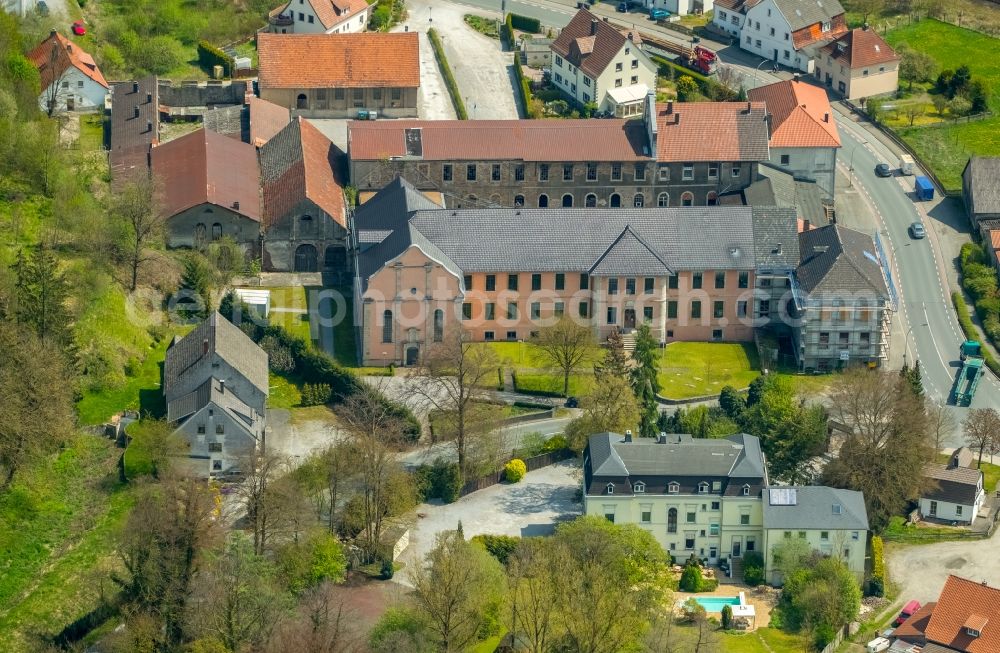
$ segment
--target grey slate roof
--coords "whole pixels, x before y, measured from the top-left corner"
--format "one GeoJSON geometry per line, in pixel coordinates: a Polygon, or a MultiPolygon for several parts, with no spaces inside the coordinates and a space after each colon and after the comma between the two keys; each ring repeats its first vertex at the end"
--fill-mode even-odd
{"type": "Polygon", "coordinates": [[[269,388],[268,365],[267,354],[243,332],[217,312],[213,312],[210,316],[184,337],[172,345],[167,351],[164,363],[164,379],[163,388],[165,396],[171,397],[173,387],[189,368],[204,357],[216,354],[227,362],[253,385],[267,396],[269,388]],[[207,345],[207,353],[203,352],[207,345]]]}
{"type": "Polygon", "coordinates": [[[799,240],[797,232],[798,224],[796,212],[793,208],[784,208],[764,206],[756,206],[753,212],[755,238],[754,239],[756,264],[759,270],[794,270],[799,263],[799,240]]]}
{"type": "Polygon", "coordinates": [[[968,190],[965,200],[969,207],[970,215],[974,217],[978,215],[1000,214],[1000,157],[971,157],[963,173],[968,190]]]}
{"type": "Polygon", "coordinates": [[[628,224],[615,241],[598,260],[590,270],[590,275],[625,276],[623,275],[663,276],[673,272],[670,268],[632,229],[628,224]]]}
{"type": "Polygon", "coordinates": [[[225,389],[219,380],[213,377],[207,380],[194,391],[168,402],[167,407],[167,421],[172,422],[180,421],[196,413],[211,403],[232,416],[255,437],[259,435],[263,427],[262,416],[244,402],[230,389],[225,389]]]}
{"type": "Polygon", "coordinates": [[[745,204],[752,206],[771,206],[797,208],[798,216],[812,225],[821,226],[828,224],[827,217],[816,182],[795,179],[793,175],[762,162],[758,170],[759,179],[743,190],[745,204]]]}
{"type": "Polygon", "coordinates": [[[414,186],[402,177],[396,177],[356,210],[353,221],[357,230],[373,230],[393,228],[401,217],[406,217],[415,210],[432,210],[441,208],[425,196],[414,186]]]}
{"type": "Polygon", "coordinates": [[[801,262],[797,272],[797,277],[801,287],[811,294],[832,296],[868,292],[874,293],[880,298],[888,299],[889,295],[884,276],[875,256],[875,249],[873,239],[864,233],[833,224],[825,227],[805,231],[799,235],[801,262]]]}
{"type": "Polygon", "coordinates": [[[934,481],[936,486],[925,491],[923,496],[928,499],[968,505],[973,505],[978,491],[978,487],[982,474],[979,469],[964,467],[951,467],[939,464],[927,464],[924,469],[924,475],[934,481]]]}
{"type": "Polygon", "coordinates": [[[249,142],[250,125],[248,108],[240,105],[221,107],[214,107],[204,113],[203,120],[205,128],[224,135],[233,137],[244,142],[249,142]]]}
{"type": "Polygon", "coordinates": [[[837,0],[773,0],[775,4],[789,23],[791,30],[795,31],[817,23],[830,20],[834,17],[844,13],[844,9],[837,0]]]}
{"type": "Polygon", "coordinates": [[[823,486],[795,486],[793,487],[770,488],[764,492],[763,511],[763,521],[766,529],[785,530],[853,530],[864,531],[868,530],[868,520],[863,494],[856,491],[832,488],[823,486]],[[795,499],[794,505],[772,505],[772,490],[786,494],[790,490],[794,491],[795,499]],[[834,506],[840,506],[839,513],[834,506]]]}
{"type": "Polygon", "coordinates": [[[624,435],[606,432],[590,436],[588,447],[593,477],[653,476],[684,477],[694,476],[701,477],[765,478],[764,463],[758,438],[747,434],[739,434],[717,439],[697,439],[684,435],[680,440],[663,443],[647,438],[637,438],[630,442],[624,442],[624,435]]]}

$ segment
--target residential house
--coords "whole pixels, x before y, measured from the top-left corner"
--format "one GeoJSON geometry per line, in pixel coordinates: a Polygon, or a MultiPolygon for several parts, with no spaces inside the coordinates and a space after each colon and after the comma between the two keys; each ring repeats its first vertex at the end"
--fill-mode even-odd
{"type": "Polygon", "coordinates": [[[819,48],[829,42],[838,39],[847,33],[844,9],[837,0],[716,0],[712,24],[714,29],[738,39],[742,49],[794,70],[810,73],[814,71],[819,48]]]}
{"type": "Polygon", "coordinates": [[[335,118],[354,117],[360,109],[377,111],[378,115],[393,118],[416,117],[420,74],[418,36],[417,32],[384,33],[366,33],[291,35],[260,33],[257,40],[259,63],[259,94],[261,98],[290,109],[296,115],[319,118],[335,118]]]}
{"type": "Polygon", "coordinates": [[[885,263],[871,236],[833,223],[824,227],[803,231],[799,236],[800,263],[796,273],[801,298],[790,314],[801,325],[792,332],[800,368],[826,371],[853,364],[881,365],[887,360],[891,319],[895,304],[885,263]]]}
{"type": "Polygon", "coordinates": [[[835,188],[837,151],[842,147],[833,111],[824,89],[797,80],[783,81],[749,90],[747,94],[751,101],[765,103],[768,115],[770,163],[792,174],[797,178],[815,181],[822,193],[823,199],[832,204],[835,188]]]}
{"type": "Polygon", "coordinates": [[[269,13],[266,31],[273,33],[288,34],[329,34],[362,32],[366,30],[374,5],[364,0],[290,0],[269,13]]]}
{"type": "Polygon", "coordinates": [[[985,501],[982,471],[978,469],[972,451],[965,447],[961,447],[953,452],[947,464],[927,464],[924,468],[924,476],[931,480],[931,487],[925,490],[919,501],[920,514],[927,519],[970,524],[974,521],[985,501]]]}
{"type": "Polygon", "coordinates": [[[51,114],[64,111],[103,110],[109,90],[109,85],[92,57],[79,46],[53,29],[48,37],[26,55],[39,71],[40,83],[39,108],[51,114]]]}
{"type": "Polygon", "coordinates": [[[801,230],[828,224],[832,213],[832,204],[824,200],[823,195],[815,182],[798,178],[768,163],[761,163],[757,171],[757,180],[738,193],[720,198],[720,203],[725,204],[734,201],[750,206],[769,206],[796,208],[799,220],[803,223],[801,230]]]}
{"type": "Polygon", "coordinates": [[[249,96],[245,104],[219,107],[213,106],[203,114],[203,121],[206,129],[240,140],[259,148],[280,131],[290,122],[290,110],[254,96],[249,96]]]}
{"type": "Polygon", "coordinates": [[[202,128],[153,148],[151,155],[153,177],[157,184],[168,234],[167,243],[169,247],[202,247],[225,236],[233,238],[252,257],[259,257],[261,212],[259,192],[259,173],[256,150],[253,146],[202,128]]]}
{"type": "Polygon", "coordinates": [[[404,181],[398,181],[384,192],[399,196],[399,188],[408,186],[415,201],[390,211],[378,195],[357,211],[354,226],[359,248],[355,315],[361,320],[362,357],[366,365],[415,364],[446,329],[459,326],[477,341],[528,339],[543,326],[564,315],[590,327],[596,340],[647,322],[657,341],[692,340],[750,341],[753,336],[757,253],[773,246],[757,244],[758,230],[770,241],[771,225],[783,221],[791,239],[795,239],[796,217],[792,209],[736,207],[590,209],[439,209],[431,204],[404,181]]]}
{"type": "Polygon", "coordinates": [[[551,77],[553,83],[579,106],[594,104],[599,111],[618,111],[626,115],[641,115],[645,93],[656,88],[657,67],[642,49],[637,31],[617,27],[584,9],[580,8],[551,45],[552,54],[551,77]],[[613,101],[609,95],[614,89],[626,89],[644,87],[641,92],[634,92],[634,99],[626,105],[613,101]]]}
{"type": "Polygon", "coordinates": [[[675,15],[682,16],[690,14],[703,14],[701,13],[712,11],[714,4],[713,0],[637,0],[634,4],[641,4],[643,9],[663,9],[675,15]]]}
{"type": "Polygon", "coordinates": [[[210,316],[184,337],[175,339],[167,350],[163,370],[163,391],[167,406],[167,419],[177,427],[176,432],[187,440],[189,465],[201,475],[219,474],[238,469],[240,459],[263,446],[264,419],[269,386],[267,354],[238,328],[214,311],[210,316]]]}
{"type": "Polygon", "coordinates": [[[828,43],[819,49],[814,72],[816,80],[851,100],[893,93],[897,90],[900,58],[887,42],[874,30],[865,26],[851,30],[842,37],[828,43]]]}
{"type": "Polygon", "coordinates": [[[775,549],[790,538],[805,539],[812,549],[826,556],[840,558],[854,575],[859,584],[864,581],[868,522],[864,498],[862,492],[819,486],[783,486],[766,489],[763,502],[763,551],[765,563],[765,577],[770,584],[779,586],[784,583],[775,549]]]}
{"type": "Polygon", "coordinates": [[[109,160],[112,178],[117,182],[127,179],[135,174],[148,177],[151,148],[159,142],[159,109],[157,80],[154,75],[139,80],[111,83],[111,118],[104,124],[107,131],[106,140],[109,145],[109,160]]]}
{"type": "Polygon", "coordinates": [[[1000,157],[983,157],[973,156],[967,163],[962,174],[962,192],[967,215],[972,227],[980,233],[984,247],[995,266],[1000,265],[1000,190],[1000,157]]]}
{"type": "Polygon", "coordinates": [[[324,269],[347,273],[347,235],[346,206],[341,178],[342,152],[313,125],[301,117],[297,117],[259,149],[263,204],[263,269],[278,271],[315,272],[324,269]]]}
{"type": "Polygon", "coordinates": [[[521,39],[521,63],[532,68],[546,68],[551,66],[552,58],[551,44],[555,41],[551,38],[539,37],[532,37],[521,39]]]}
{"type": "Polygon", "coordinates": [[[758,437],[740,433],[724,438],[697,439],[685,434],[661,434],[657,439],[633,438],[630,431],[623,435],[606,432],[590,436],[584,455],[583,499],[585,514],[603,516],[616,524],[634,524],[652,534],[659,544],[674,557],[682,559],[693,554],[714,564],[722,558],[741,558],[745,552],[762,552],[764,525],[762,494],[768,486],[767,470],[758,437]]]}
{"type": "Polygon", "coordinates": [[[949,575],[936,602],[926,604],[894,631],[894,636],[922,646],[921,653],[992,653],[1000,650],[1000,589],[991,587],[984,581],[980,582],[949,575]]]}
{"type": "Polygon", "coordinates": [[[714,205],[723,194],[740,190],[754,181],[758,164],[769,158],[764,105],[756,103],[667,103],[658,109],[651,94],[645,97],[643,120],[628,121],[616,119],[524,121],[487,120],[469,121],[351,121],[348,126],[348,152],[351,184],[363,191],[377,190],[400,174],[421,190],[443,193],[448,206],[459,208],[482,207],[669,207],[714,205]]]}

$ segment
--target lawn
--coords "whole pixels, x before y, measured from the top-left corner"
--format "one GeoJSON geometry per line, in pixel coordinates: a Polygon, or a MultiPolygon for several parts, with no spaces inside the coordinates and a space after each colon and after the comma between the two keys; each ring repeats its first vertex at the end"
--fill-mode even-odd
{"type": "Polygon", "coordinates": [[[301,403],[301,393],[299,388],[297,382],[284,376],[271,372],[269,375],[269,393],[267,404],[269,408],[279,408],[286,409],[296,407],[301,403]]]}
{"type": "Polygon", "coordinates": [[[132,495],[117,479],[118,450],[108,440],[80,434],[60,453],[47,458],[15,479],[14,486],[0,497],[0,600],[0,641],[5,652],[37,650],[35,636],[49,637],[97,606],[101,594],[110,595],[114,590],[107,579],[108,570],[118,564],[114,554],[114,537],[132,502],[132,495]]]}
{"type": "Polygon", "coordinates": [[[727,653],[798,653],[802,651],[811,650],[807,639],[799,635],[787,633],[773,628],[765,627],[750,633],[726,633],[722,634],[723,648],[727,653]]]}
{"type": "Polygon", "coordinates": [[[91,151],[103,149],[103,116],[100,114],[82,114],[79,119],[80,127],[80,134],[78,144],[80,149],[86,151],[91,151]]]}
{"type": "Polygon", "coordinates": [[[969,539],[967,530],[955,528],[919,525],[908,526],[902,516],[892,517],[889,524],[882,535],[885,541],[902,544],[926,544],[945,541],[969,539]]]}
{"type": "MultiPolygon", "coordinates": [[[[990,107],[993,112],[1000,113],[1000,60],[994,55],[1000,48],[1000,40],[984,34],[931,19],[925,19],[916,23],[889,31],[886,35],[887,41],[895,47],[905,43],[933,57],[941,69],[955,69],[964,64],[970,68],[973,78],[983,80],[990,91],[990,107]]],[[[981,121],[915,129],[898,129],[899,133],[934,170],[948,190],[959,190],[961,186],[961,172],[970,155],[1000,156],[1000,117],[995,116],[981,121]]]]}
{"type": "Polygon", "coordinates": [[[310,318],[311,312],[308,303],[308,293],[316,288],[299,286],[297,287],[281,287],[269,288],[270,294],[270,304],[268,318],[269,324],[282,327],[291,334],[308,342],[313,340],[310,329],[310,318]]]}
{"type": "Polygon", "coordinates": [[[677,399],[719,394],[723,386],[730,385],[738,389],[746,388],[759,374],[759,362],[755,347],[750,343],[675,342],[670,344],[662,350],[658,380],[660,384],[660,394],[665,397],[677,399]]]}
{"type": "MultiPolygon", "coordinates": [[[[479,345],[493,349],[502,366],[514,369],[516,380],[516,389],[520,392],[543,395],[563,396],[563,378],[560,372],[552,368],[541,349],[531,342],[492,342],[479,345]]],[[[588,393],[593,382],[593,366],[603,358],[604,349],[595,346],[587,355],[575,374],[570,376],[569,396],[578,396],[588,393]]],[[[493,376],[487,380],[492,384],[493,376]]]]}

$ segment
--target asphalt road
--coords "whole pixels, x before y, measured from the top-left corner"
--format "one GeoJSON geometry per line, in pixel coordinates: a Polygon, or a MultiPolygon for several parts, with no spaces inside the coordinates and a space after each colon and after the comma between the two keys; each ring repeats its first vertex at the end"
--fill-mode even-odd
{"type": "MultiPolygon", "coordinates": [[[[571,421],[571,417],[563,417],[542,420],[510,426],[503,430],[502,437],[506,438],[508,446],[512,449],[518,448],[526,435],[533,433],[539,433],[547,438],[562,433],[566,425],[571,421]]],[[[431,463],[439,458],[446,460],[457,461],[457,452],[452,442],[440,442],[429,446],[417,449],[400,456],[401,463],[408,467],[415,467],[425,463],[431,463]]]]}

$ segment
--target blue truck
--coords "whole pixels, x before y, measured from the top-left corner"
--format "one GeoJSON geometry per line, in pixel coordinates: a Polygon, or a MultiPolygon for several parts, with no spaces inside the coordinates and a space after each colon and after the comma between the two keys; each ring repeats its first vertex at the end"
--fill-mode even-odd
{"type": "Polygon", "coordinates": [[[917,176],[915,179],[915,191],[916,199],[922,201],[928,201],[933,200],[934,194],[934,188],[933,184],[929,178],[925,176],[917,176]]]}
{"type": "Polygon", "coordinates": [[[963,407],[970,405],[979,383],[980,378],[984,373],[983,367],[984,361],[981,343],[971,340],[967,340],[960,346],[960,357],[962,365],[956,377],[951,396],[952,401],[956,406],[963,407]]]}

